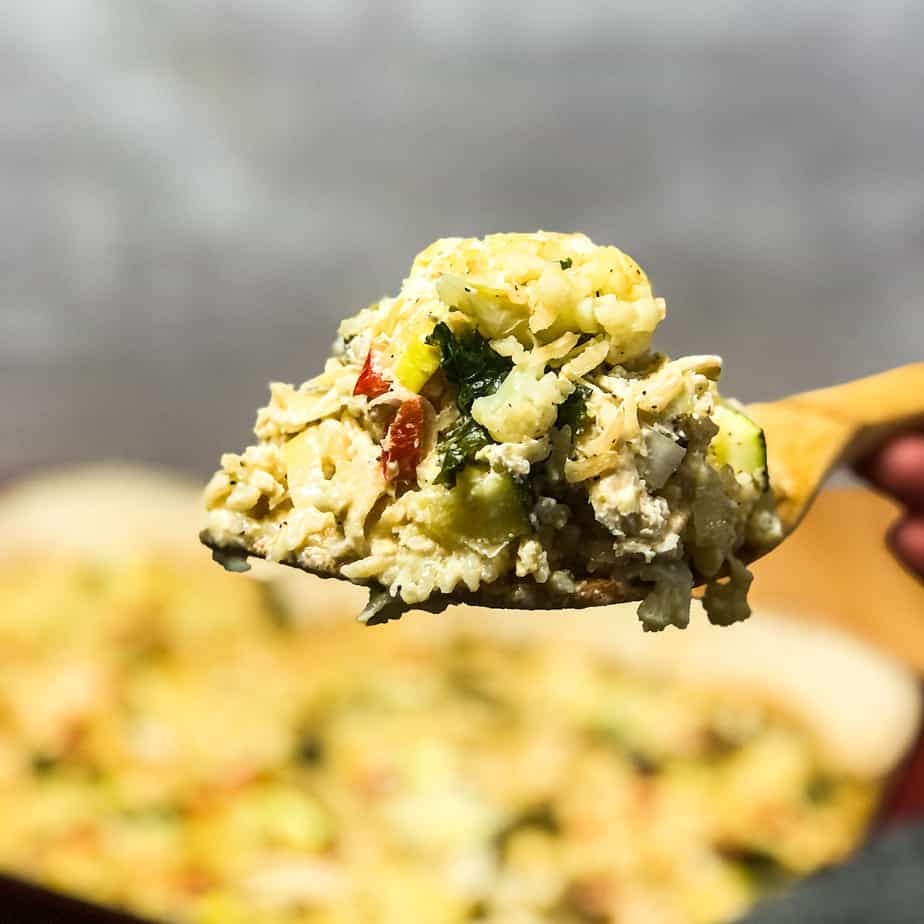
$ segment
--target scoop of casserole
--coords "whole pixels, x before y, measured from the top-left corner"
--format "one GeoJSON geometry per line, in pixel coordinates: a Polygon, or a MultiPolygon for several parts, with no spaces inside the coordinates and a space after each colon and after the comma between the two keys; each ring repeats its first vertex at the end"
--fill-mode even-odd
{"type": "Polygon", "coordinates": [[[539,233],[438,240],[418,255],[397,297],[384,298],[343,322],[324,372],[299,387],[272,384],[270,404],[258,412],[255,444],[240,454],[226,454],[206,490],[208,517],[202,539],[234,566],[242,555],[256,555],[371,586],[365,621],[380,622],[414,606],[437,609],[457,599],[530,608],[636,599],[645,629],[687,626],[692,588],[702,582],[709,619],[723,625],[746,619],[749,551],[773,546],[781,535],[768,482],[763,434],[759,427],[716,389],[722,361],[716,356],[669,357],[651,350],[651,338],[666,311],[639,265],[614,246],[597,246],[583,234],[539,233]]]}

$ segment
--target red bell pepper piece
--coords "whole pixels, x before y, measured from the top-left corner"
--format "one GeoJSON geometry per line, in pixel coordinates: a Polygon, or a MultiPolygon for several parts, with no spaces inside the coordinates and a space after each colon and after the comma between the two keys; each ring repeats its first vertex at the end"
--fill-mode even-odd
{"type": "Polygon", "coordinates": [[[415,396],[402,402],[386,433],[382,446],[382,465],[386,480],[405,482],[416,482],[416,471],[421,458],[424,435],[424,417],[423,398],[415,396]]]}
{"type": "Polygon", "coordinates": [[[376,359],[374,350],[370,348],[353,390],[353,396],[365,396],[371,399],[377,398],[389,391],[391,384],[376,367],[376,359]]]}

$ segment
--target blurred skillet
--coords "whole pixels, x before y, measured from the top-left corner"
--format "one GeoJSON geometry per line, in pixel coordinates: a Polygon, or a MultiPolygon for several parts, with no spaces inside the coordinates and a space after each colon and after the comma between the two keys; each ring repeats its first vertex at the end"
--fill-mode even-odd
{"type": "Polygon", "coordinates": [[[21,881],[5,875],[0,875],[0,899],[1,919],[12,924],[151,924],[142,919],[123,913],[62,895],[21,881]]]}
{"type": "MultiPolygon", "coordinates": [[[[917,643],[924,638],[924,621],[920,620],[921,589],[898,569],[882,549],[882,530],[892,514],[888,505],[865,492],[835,492],[822,498],[815,513],[788,545],[758,567],[755,600],[762,609],[794,610],[794,599],[807,606],[807,612],[822,621],[846,623],[853,632],[894,653],[901,653],[919,673],[924,667],[924,649],[917,643]],[[850,582],[861,581],[866,585],[871,573],[887,595],[873,613],[868,612],[870,594],[858,594],[850,582]],[[805,572],[810,572],[817,595],[806,600],[805,572]],[[844,549],[844,537],[860,537],[860,548],[844,549]],[[866,567],[852,567],[851,556],[866,567]],[[909,604],[914,616],[906,620],[909,604]],[[857,607],[856,600],[865,600],[865,606],[857,607]],[[832,601],[830,587],[838,588],[832,601]]],[[[157,924],[124,912],[79,900],[5,875],[0,875],[0,919],[24,924],[157,924]]],[[[143,523],[150,536],[175,539],[178,525],[194,544],[196,512],[171,476],[153,476],[148,472],[108,468],[83,473],[83,487],[91,492],[105,490],[111,502],[114,487],[128,497],[158,493],[160,502],[147,507],[143,523]]],[[[890,775],[881,807],[869,833],[874,834],[900,820],[924,819],[924,734],[890,775]]],[[[75,498],[73,472],[42,480],[31,497],[28,489],[19,495],[20,508],[11,521],[23,522],[22,513],[30,512],[26,519],[41,537],[49,535],[39,513],[48,510],[48,489],[75,498]]],[[[650,646],[633,643],[639,632],[614,640],[644,657],[650,646]]],[[[11,524],[9,495],[0,509],[0,528],[11,524]]],[[[491,614],[466,613],[459,617],[486,624],[491,614]]],[[[596,627],[608,636],[618,635],[600,621],[596,627]]],[[[129,527],[137,537],[144,533],[138,521],[129,527]]],[[[547,625],[552,631],[561,626],[560,617],[547,625]]],[[[505,631],[521,632],[515,621],[505,631]]],[[[530,631],[537,626],[534,615],[529,621],[530,631]]],[[[122,504],[113,503],[108,506],[126,511],[122,504]]],[[[409,619],[402,629],[414,631],[409,619]]],[[[296,590],[303,585],[294,574],[296,590]]],[[[595,632],[580,632],[591,640],[595,632]]],[[[107,539],[121,543],[119,537],[110,535],[107,539]]]]}

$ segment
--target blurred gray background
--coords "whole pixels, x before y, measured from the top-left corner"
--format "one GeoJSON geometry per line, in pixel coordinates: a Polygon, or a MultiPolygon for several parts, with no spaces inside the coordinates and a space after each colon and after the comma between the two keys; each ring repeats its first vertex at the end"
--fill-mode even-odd
{"type": "Polygon", "coordinates": [[[0,23],[0,434],[0,476],[40,463],[114,456],[181,464],[205,472],[223,450],[244,444],[270,378],[302,381],[318,368],[340,317],[397,288],[414,254],[434,237],[506,230],[581,230],[626,249],[647,268],[670,310],[658,344],[671,351],[715,351],[726,355],[726,389],[745,399],[767,397],[922,358],[924,345],[924,4],[894,2],[588,2],[253,0],[33,0],[5,3],[0,23]]]}

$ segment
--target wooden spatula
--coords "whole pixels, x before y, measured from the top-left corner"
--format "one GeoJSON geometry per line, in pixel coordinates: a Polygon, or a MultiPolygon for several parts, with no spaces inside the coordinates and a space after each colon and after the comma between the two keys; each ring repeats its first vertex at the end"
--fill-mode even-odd
{"type": "MultiPolygon", "coordinates": [[[[784,538],[796,528],[828,474],[839,464],[860,458],[894,433],[924,423],[924,362],[829,388],[799,394],[774,402],[751,405],[746,411],[765,429],[771,485],[777,497],[784,538]]],[[[475,592],[462,591],[447,595],[435,595],[413,608],[438,612],[454,603],[516,609],[542,609],[579,608],[642,600],[650,590],[650,585],[641,581],[591,576],[576,578],[574,591],[555,590],[552,586],[514,578],[483,585],[475,592]]],[[[254,552],[243,546],[218,546],[206,530],[200,537],[228,567],[254,552]]],[[[741,558],[748,563],[762,557],[771,547],[741,549],[741,558]]],[[[281,562],[308,570],[295,559],[281,562]]],[[[334,577],[338,575],[314,570],[321,577],[334,577]]]]}

